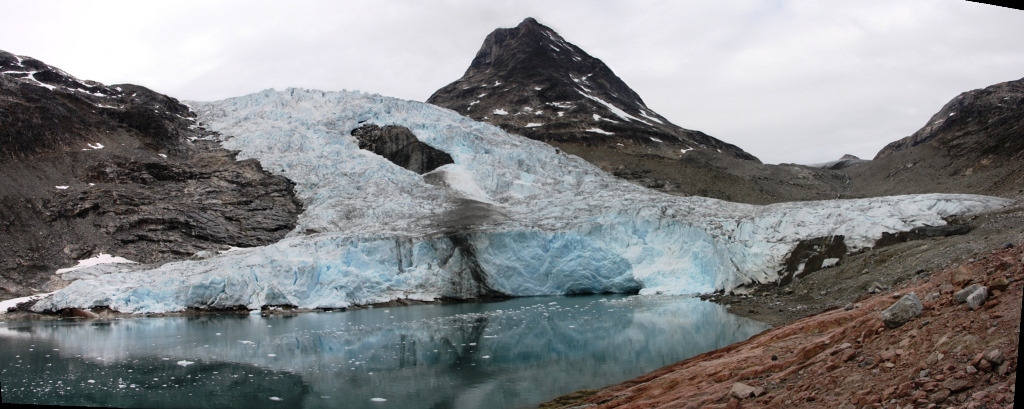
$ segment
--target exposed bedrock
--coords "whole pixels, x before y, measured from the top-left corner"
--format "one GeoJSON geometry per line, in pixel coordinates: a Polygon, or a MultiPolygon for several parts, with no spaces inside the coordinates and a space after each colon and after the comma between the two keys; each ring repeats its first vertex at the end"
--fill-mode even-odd
{"type": "Polygon", "coordinates": [[[819,237],[800,241],[786,258],[778,285],[789,285],[795,278],[806,275],[824,268],[830,267],[846,256],[848,249],[842,235],[826,237],[819,237]]]}
{"type": "Polygon", "coordinates": [[[405,127],[390,125],[382,127],[371,124],[367,124],[353,130],[351,134],[357,139],[360,148],[373,152],[406,169],[422,174],[432,171],[443,165],[454,163],[450,155],[438,149],[432,147],[418,140],[411,130],[405,127]]]}
{"type": "Polygon", "coordinates": [[[970,226],[958,224],[948,224],[940,226],[924,226],[916,227],[908,231],[891,233],[883,233],[881,238],[876,241],[874,247],[877,248],[888,246],[899,243],[910,241],[936,237],[944,237],[967,234],[971,231],[970,226]]]}

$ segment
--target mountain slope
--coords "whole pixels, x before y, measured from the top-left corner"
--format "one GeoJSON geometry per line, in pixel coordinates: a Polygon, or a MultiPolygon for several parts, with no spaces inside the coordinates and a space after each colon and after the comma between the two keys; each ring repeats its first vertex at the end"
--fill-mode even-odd
{"type": "Polygon", "coordinates": [[[1024,192],[1024,78],[962,93],[949,102],[929,120],[926,125],[912,135],[891,143],[878,152],[874,160],[845,169],[853,181],[851,193],[858,196],[869,196],[891,194],[935,192],[973,193],[1006,196],[1017,196],[1024,192]]]}
{"type": "Polygon", "coordinates": [[[675,152],[681,149],[700,151],[694,154],[720,153],[741,159],[757,161],[755,157],[734,146],[697,131],[687,130],[673,124],[646,106],[641,98],[601,61],[565,40],[554,31],[530,17],[514,28],[496,30],[488,35],[463,77],[434,93],[426,102],[452,109],[464,115],[494,124],[508,131],[539,140],[573,142],[589,145],[605,145],[613,143],[675,152]]]}
{"type": "Polygon", "coordinates": [[[496,125],[509,132],[543,141],[584,159],[620,177],[650,188],[681,195],[695,195],[756,204],[835,198],[846,182],[842,176],[826,170],[765,165],[740,148],[699,132],[682,128],[647,107],[643,100],[601,61],[565,40],[554,31],[530,17],[514,28],[498,29],[488,35],[462,78],[436,91],[426,102],[451,109],[473,119],[496,125]]]}
{"type": "Polygon", "coordinates": [[[256,161],[236,161],[234,153],[220,148],[210,133],[195,126],[195,114],[173,98],[130,84],[108,86],[92,81],[80,80],[63,71],[35,59],[0,51],[0,251],[0,298],[36,293],[62,284],[50,281],[56,269],[76,265],[76,261],[109,252],[143,264],[187,258],[200,251],[225,249],[229,246],[255,246],[275,241],[291,230],[300,209],[288,180],[265,173],[256,161]]]}

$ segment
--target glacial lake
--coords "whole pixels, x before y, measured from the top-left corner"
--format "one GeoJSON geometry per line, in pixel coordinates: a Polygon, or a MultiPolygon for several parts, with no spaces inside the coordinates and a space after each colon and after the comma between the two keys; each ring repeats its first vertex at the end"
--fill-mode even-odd
{"type": "Polygon", "coordinates": [[[259,315],[149,318],[135,318],[105,321],[26,321],[0,323],[0,391],[4,403],[161,408],[528,408],[569,392],[622,382],[675,362],[746,339],[768,328],[766,324],[733,315],[719,305],[687,297],[607,295],[519,298],[493,302],[419,305],[265,317],[259,315]]]}

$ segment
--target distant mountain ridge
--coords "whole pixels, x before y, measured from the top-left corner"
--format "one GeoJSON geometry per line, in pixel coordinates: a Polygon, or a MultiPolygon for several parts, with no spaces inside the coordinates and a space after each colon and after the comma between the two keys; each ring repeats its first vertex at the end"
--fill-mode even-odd
{"type": "Polygon", "coordinates": [[[920,129],[910,136],[895,141],[882,148],[872,161],[850,167],[846,170],[853,181],[851,192],[859,196],[870,196],[911,193],[938,192],[970,193],[1007,196],[1017,196],[1024,192],[1024,78],[961,93],[946,104],[920,129]]]}

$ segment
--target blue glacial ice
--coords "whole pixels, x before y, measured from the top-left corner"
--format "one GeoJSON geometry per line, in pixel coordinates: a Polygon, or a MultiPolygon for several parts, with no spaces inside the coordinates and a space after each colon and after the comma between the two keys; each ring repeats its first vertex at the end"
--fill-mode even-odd
{"type": "Polygon", "coordinates": [[[137,266],[100,274],[78,271],[81,278],[32,307],[38,311],[101,306],[132,313],[180,311],[186,308],[260,307],[264,305],[293,305],[304,308],[336,308],[406,299],[470,298],[488,294],[520,296],[607,292],[689,294],[732,290],[744,284],[776,282],[781,262],[800,240],[842,234],[851,250],[868,247],[885,232],[906,231],[914,227],[944,225],[943,217],[988,211],[1010,205],[1006,199],[972,195],[935,194],[753,206],[697,197],[677,197],[645,189],[613,177],[576,157],[561,153],[549,145],[512,134],[431,105],[362,93],[289,89],[271,90],[221,101],[189,103],[204,126],[221,134],[223,147],[240,151],[239,159],[256,158],[267,170],[293,180],[304,207],[296,228],[282,241],[264,247],[241,249],[206,259],[175,262],[147,270],[137,266]],[[349,132],[364,123],[406,126],[422,141],[451,155],[455,162],[421,176],[370,152],[360,149],[349,132]]]}

